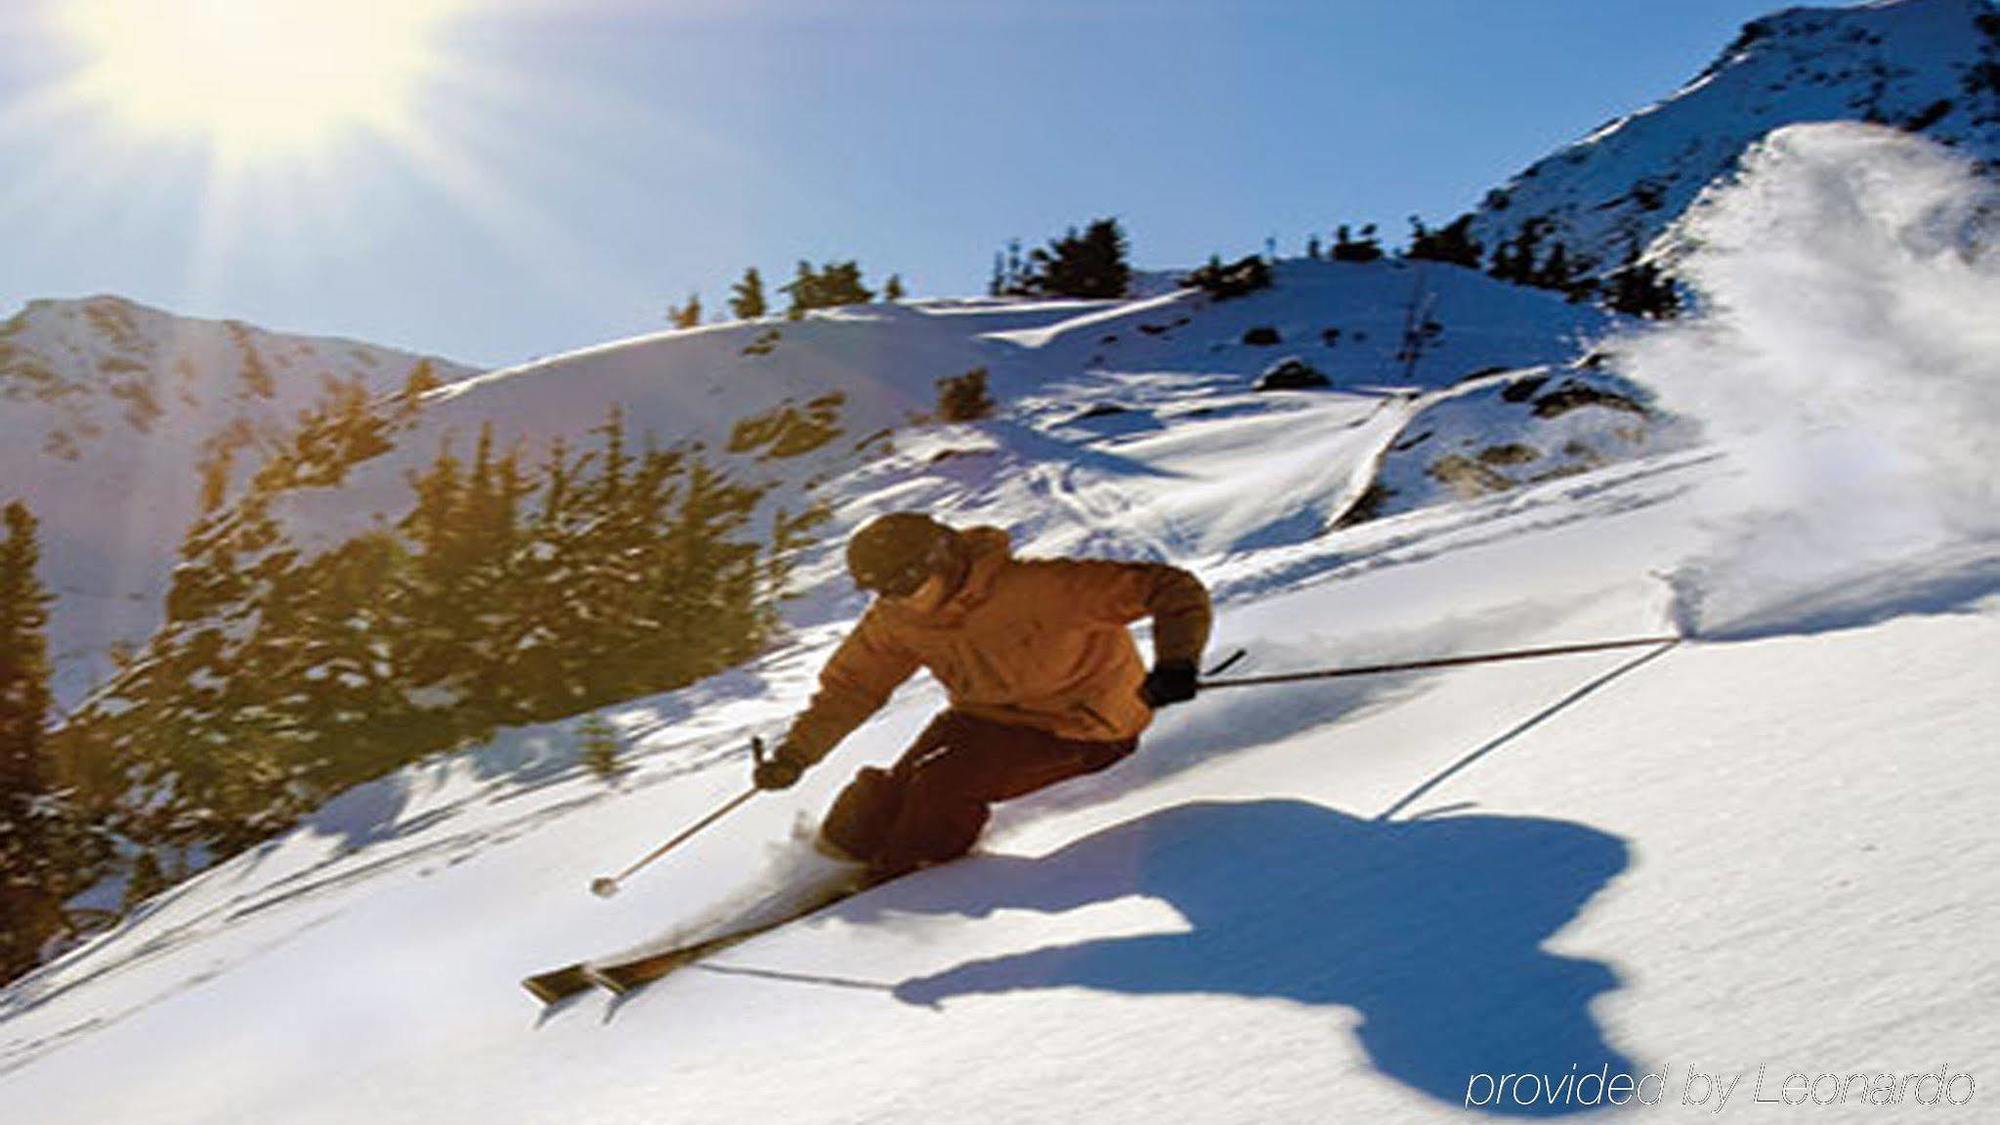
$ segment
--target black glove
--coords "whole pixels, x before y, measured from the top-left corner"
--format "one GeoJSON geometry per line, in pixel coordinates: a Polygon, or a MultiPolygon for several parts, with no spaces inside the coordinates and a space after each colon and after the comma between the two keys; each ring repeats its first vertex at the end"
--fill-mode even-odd
{"type": "Polygon", "coordinates": [[[1190,661],[1178,660],[1158,663],[1148,674],[1139,691],[1140,697],[1148,707],[1155,709],[1192,699],[1198,690],[1196,665],[1190,661]]]}
{"type": "Polygon", "coordinates": [[[806,766],[800,762],[789,744],[783,744],[774,753],[757,761],[753,771],[753,782],[756,788],[763,790],[781,790],[789,788],[797,782],[806,770],[806,766]]]}

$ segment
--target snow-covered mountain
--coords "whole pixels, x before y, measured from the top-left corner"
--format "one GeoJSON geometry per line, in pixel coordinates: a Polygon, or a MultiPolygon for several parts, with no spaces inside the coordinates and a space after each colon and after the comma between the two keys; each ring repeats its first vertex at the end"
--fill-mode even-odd
{"type": "MultiPolygon", "coordinates": [[[[536,446],[582,435],[616,404],[634,430],[667,442],[700,442],[735,473],[777,484],[764,507],[796,509],[824,493],[833,476],[863,469],[881,479],[911,478],[900,493],[913,503],[954,474],[936,467],[953,458],[971,466],[962,475],[995,475],[1016,492],[1059,499],[1098,479],[1132,490],[1143,473],[1089,451],[1104,441],[1141,442],[1179,412],[1260,425],[1293,441],[1355,442],[1356,403],[1379,441],[1432,399],[1460,395],[1472,377],[1574,361],[1611,328],[1611,317],[1544,292],[1500,284],[1475,272],[1437,264],[1293,262],[1279,264],[1272,287],[1224,301],[1190,288],[1124,301],[939,300],[855,307],[787,321],[741,322],[639,338],[469,380],[433,396],[396,451],[357,467],[338,490],[293,498],[290,516],[300,535],[329,542],[402,511],[410,500],[406,477],[449,434],[471,435],[490,424],[500,445],[536,446]],[[937,425],[938,380],[981,369],[1001,409],[992,421],[963,426],[937,425]],[[1292,359],[1322,373],[1332,393],[1256,390],[1260,376],[1292,359]],[[1403,349],[1413,310],[1433,324],[1413,361],[1403,349]],[[786,427],[812,416],[816,436],[779,450],[786,427]]],[[[1351,497],[1334,487],[1311,513],[1295,510],[1291,497],[1274,493],[1270,507],[1231,500],[1228,517],[1204,503],[1160,500],[1186,511],[1147,522],[1164,530],[1133,538],[1100,528],[1091,546],[1124,554],[1222,556],[1285,538],[1308,538],[1330,527],[1351,497]]],[[[836,496],[833,538],[872,512],[836,496]]],[[[1625,448],[1605,447],[1602,461],[1645,447],[1637,432],[1625,448]]],[[[1300,472],[1318,472],[1323,459],[1283,458],[1300,472]]],[[[800,593],[811,599],[820,571],[809,564],[800,593]]],[[[1565,461],[1556,442],[1547,469],[1565,461]]]]}
{"type": "MultiPolygon", "coordinates": [[[[1060,383],[1083,393],[1083,407],[1052,399],[1049,410],[1097,410],[1066,433],[1084,435],[1140,424],[1137,415],[1116,419],[1121,381],[1153,368],[1196,373],[1217,388],[1238,387],[1247,409],[1279,408],[1287,397],[1247,395],[1257,375],[1285,358],[1298,358],[1344,386],[1394,398],[1449,384],[1469,375],[1576,357],[1609,323],[1603,315],[1447,266],[1285,263],[1277,287],[1228,302],[1180,289],[1120,302],[944,300],[860,307],[789,322],[770,319],[658,334],[479,376],[449,362],[343,341],[277,335],[235,322],[191,321],[114,298],[35,303],[0,328],[0,382],[7,400],[0,466],[44,524],[46,567],[59,598],[52,632],[66,704],[106,678],[111,644],[138,642],[160,622],[160,605],[182,536],[202,507],[208,469],[219,467],[226,496],[284,444],[300,413],[344,380],[379,396],[404,388],[416,370],[445,385],[388,454],[368,461],[336,490],[309,490],[288,500],[289,527],[304,550],[323,549],[401,515],[412,501],[406,477],[451,440],[466,446],[489,423],[500,446],[535,455],[560,438],[576,444],[616,406],[634,431],[666,443],[701,442],[744,477],[775,485],[764,511],[807,505],[826,474],[879,453],[861,443],[936,410],[939,379],[985,368],[1002,400],[1060,383]],[[1414,357],[1401,355],[1413,314],[1434,325],[1414,357]],[[793,429],[808,422],[831,429],[802,450],[793,429]]],[[[1043,439],[1011,454],[1033,463],[1063,462],[1068,447],[1043,439]]]]}
{"type": "MultiPolygon", "coordinates": [[[[923,300],[663,333],[482,375],[444,364],[389,351],[170,317],[111,298],[35,304],[0,330],[0,465],[44,518],[69,695],[102,674],[104,645],[152,627],[183,528],[211,500],[228,523],[245,480],[334,381],[410,408],[336,473],[295,478],[269,492],[270,555],[323,558],[402,523],[441,448],[543,451],[619,419],[636,437],[690,450],[757,491],[755,529],[817,504],[827,517],[797,556],[775,643],[730,672],[558,722],[500,730],[348,790],[297,825],[174,886],[0,994],[0,1101],[13,1121],[271,1122],[1420,1120],[1590,1112],[1580,1078],[1626,1075],[1648,1111],[1681,1118],[1808,1112],[1834,1120],[1981,1119],[2000,1065],[1994,835],[1981,775],[2000,724],[1989,659],[2000,634],[2000,200],[1984,162],[2000,157],[2000,20],[1975,0],[1896,0],[1761,19],[1689,88],[1530,169],[1478,216],[1487,247],[1541,216],[1555,240],[1614,265],[1630,244],[1656,244],[1700,300],[1686,321],[1641,324],[1440,262],[1278,262],[1271,287],[1224,300],[1162,279],[1127,301],[923,300]],[[713,925],[819,869],[803,837],[854,768],[889,761],[942,701],[922,676],[793,792],[759,798],[603,901],[583,889],[745,787],[749,736],[779,730],[862,605],[838,560],[845,533],[878,512],[911,507],[1008,530],[1018,551],[1167,559],[1200,573],[1217,597],[1216,655],[1243,646],[1246,676],[1608,637],[1679,638],[1590,656],[1207,693],[1161,715],[1137,756],[1108,772],[1003,806],[976,856],[873,891],[616,1002],[595,994],[539,1014],[515,981],[551,965],[713,925]],[[975,420],[940,419],[940,381],[983,372],[995,409],[975,420]],[[610,733],[622,771],[587,767],[610,733]]],[[[240,639],[251,623],[237,602],[189,631],[240,639]]],[[[238,697],[196,673],[204,707],[227,714],[238,697]]],[[[73,905],[119,907],[113,878],[73,905]]]]}
{"type": "Polygon", "coordinates": [[[1988,187],[1936,146],[1886,129],[1819,125],[1780,133],[1688,218],[1686,278],[1713,298],[1693,320],[1617,330],[1596,374],[1545,343],[1606,328],[1545,293],[1488,293],[1477,274],[1433,271],[1443,346],[1466,346],[1399,385],[1393,344],[1416,267],[1299,266],[1253,298],[1081,306],[936,303],[658,337],[443,391],[426,426],[568,409],[587,422],[614,388],[662,421],[688,396],[744,409],[839,392],[853,430],[806,453],[842,528],[866,513],[913,505],[1010,530],[1020,550],[1151,553],[1195,567],[1218,593],[1217,654],[1245,646],[1247,675],[1679,629],[1683,639],[1617,653],[1268,688],[1215,689],[1162,714],[1137,756],[1104,773],[1003,806],[978,855],[878,889],[617,1001],[593,994],[541,1013],[515,983],[524,973],[714,920],[816,863],[799,836],[855,767],[890,760],[941,701],[921,677],[793,791],[759,798],[602,900],[585,888],[745,787],[748,737],[782,725],[858,605],[819,560],[789,644],[689,689],[605,709],[631,770],[606,782],[579,765],[583,719],[518,730],[356,788],[281,836],[156,897],[120,927],[0,993],[0,1100],[34,1122],[1022,1121],[1407,1121],[1586,1113],[1624,1076],[1625,1102],[1672,1119],[1813,1114],[1814,1120],[1982,1120],[1999,1070],[1996,841],[1984,773],[2000,720],[1989,659],[2000,634],[2000,397],[2000,269],[1988,187]],[[1502,472],[1573,442],[1619,441],[1654,398],[1701,427],[1665,442],[1649,427],[1624,458],[1482,494],[1475,471],[1428,472],[1447,451],[1502,472]],[[851,457],[852,443],[968,359],[994,364],[997,416],[961,425],[907,419],[851,457]],[[1261,394],[1248,386],[1280,349],[1301,349],[1333,387],[1261,394]],[[1371,482],[1399,486],[1411,506],[1341,521],[1371,482]],[[1527,312],[1542,328],[1503,347],[1498,330],[1527,312]],[[1507,369],[1459,381],[1489,357],[1507,369]]]}
{"type": "Polygon", "coordinates": [[[428,378],[447,383],[473,373],[464,366],[359,342],[273,333],[240,322],[188,319],[108,295],[81,300],[36,300],[0,325],[0,481],[0,496],[25,501],[41,522],[46,575],[58,598],[51,633],[61,699],[70,702],[110,671],[105,652],[115,642],[140,643],[159,622],[161,599],[181,536],[202,506],[205,465],[215,465],[227,484],[239,484],[304,409],[326,394],[330,384],[349,381],[376,395],[399,389],[422,364],[428,378]]]}
{"type": "Polygon", "coordinates": [[[1572,262],[1586,257],[1601,271],[1615,268],[1634,250],[1642,251],[1715,179],[1729,173],[1749,145],[1781,126],[1804,122],[1848,120],[1885,124],[1915,132],[1983,161],[2000,163],[2000,10],[1987,0],[1880,0],[1844,8],[1792,8],[1751,22],[1703,73],[1656,105],[1606,124],[1583,139],[1537,162],[1488,195],[1476,213],[1471,233],[1488,251],[1537,227],[1541,252],[1562,242],[1572,262]]]}

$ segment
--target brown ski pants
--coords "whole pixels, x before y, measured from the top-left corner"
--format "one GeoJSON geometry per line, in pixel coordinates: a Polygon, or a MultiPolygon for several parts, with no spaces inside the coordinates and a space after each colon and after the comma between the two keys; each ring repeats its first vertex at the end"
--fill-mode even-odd
{"type": "Polygon", "coordinates": [[[990,803],[1022,796],[1063,780],[1101,771],[1133,752],[1137,738],[1106,742],[1068,739],[1035,728],[1005,724],[946,709],[930,723],[890,770],[864,766],[833,803],[820,830],[822,837],[840,851],[867,863],[874,878],[892,877],[926,864],[957,858],[972,847],[990,817],[990,803]]]}

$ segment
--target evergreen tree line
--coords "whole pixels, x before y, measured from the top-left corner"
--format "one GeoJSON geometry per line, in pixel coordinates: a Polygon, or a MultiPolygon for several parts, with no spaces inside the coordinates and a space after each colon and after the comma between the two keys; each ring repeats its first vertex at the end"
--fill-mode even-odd
{"type": "MultiPolygon", "coordinates": [[[[1129,240],[1116,218],[1102,218],[1089,223],[1080,233],[1074,226],[1045,246],[1024,252],[1019,239],[1011,240],[1003,252],[996,254],[988,290],[991,295],[1115,298],[1125,295],[1130,285],[1129,240]]],[[[831,260],[816,267],[806,260],[797,261],[793,279],[775,290],[789,300],[784,312],[787,319],[799,319],[811,310],[869,303],[879,297],[865,283],[857,260],[831,260]]],[[[772,315],[774,308],[761,272],[750,266],[729,291],[728,308],[735,319],[750,320],[772,315]]],[[[688,328],[700,324],[704,310],[697,290],[684,303],[668,306],[668,320],[677,327],[688,328]]],[[[883,284],[879,299],[892,302],[903,300],[907,291],[899,275],[891,274],[883,284]]]]}
{"type": "MultiPolygon", "coordinates": [[[[871,303],[878,295],[864,284],[858,260],[832,260],[816,268],[808,261],[798,260],[793,280],[776,290],[790,298],[784,316],[795,321],[811,310],[871,303]]],[[[733,317],[740,320],[757,320],[771,314],[772,308],[761,272],[752,265],[732,287],[727,307],[733,317]]],[[[668,306],[667,318],[676,328],[691,328],[701,324],[703,309],[698,290],[683,304],[668,306]]],[[[907,294],[899,274],[891,274],[884,283],[879,299],[891,302],[902,300],[907,294]]]]}
{"type": "MultiPolygon", "coordinates": [[[[1679,308],[1673,281],[1655,264],[1642,261],[1638,245],[1631,245],[1621,266],[1599,278],[1597,261],[1572,256],[1562,242],[1548,239],[1552,224],[1541,218],[1527,219],[1513,236],[1494,248],[1490,256],[1470,232],[1473,215],[1463,215],[1441,228],[1431,229],[1418,217],[1410,216],[1410,240],[1393,254],[1405,260],[1432,260],[1483,270],[1500,280],[1562,292],[1573,301],[1598,299],[1614,311],[1651,317],[1673,316],[1679,308]]],[[[1019,240],[1013,240],[995,257],[988,289],[991,295],[1105,298],[1124,296],[1130,286],[1129,241],[1116,219],[1104,217],[1024,254],[1019,240]]],[[[1338,225],[1329,244],[1316,233],[1307,238],[1307,257],[1360,264],[1390,257],[1374,224],[1354,227],[1338,225]]],[[[1230,297],[1270,284],[1269,273],[1252,267],[1250,258],[1225,267],[1219,254],[1182,281],[1230,297]]]]}
{"type": "MultiPolygon", "coordinates": [[[[1573,256],[1563,242],[1548,240],[1553,224],[1544,217],[1525,219],[1514,235],[1494,247],[1490,256],[1469,230],[1474,216],[1466,213],[1440,229],[1430,229],[1418,216],[1410,216],[1410,241],[1395,254],[1402,259],[1439,261],[1485,271],[1497,280],[1562,292],[1573,301],[1599,300],[1613,311],[1656,318],[1673,316],[1678,310],[1678,298],[1672,280],[1654,263],[1642,261],[1639,247],[1633,242],[1619,268],[1599,277],[1596,272],[1601,263],[1587,257],[1573,256]]],[[[1308,258],[1355,262],[1377,261],[1387,256],[1373,223],[1361,227],[1357,237],[1346,224],[1338,227],[1330,248],[1315,234],[1308,237],[1306,251],[1308,258]]]]}
{"type": "MultiPolygon", "coordinates": [[[[1657,264],[1642,261],[1639,247],[1632,243],[1618,268],[1599,275],[1600,261],[1572,255],[1564,243],[1548,239],[1553,224],[1540,216],[1525,220],[1510,237],[1488,251],[1469,231],[1474,216],[1466,213],[1441,228],[1431,229],[1418,216],[1410,216],[1410,239],[1398,250],[1386,249],[1375,224],[1337,226],[1329,243],[1315,232],[1305,242],[1308,259],[1363,263],[1389,258],[1438,261],[1483,270],[1498,280],[1561,292],[1574,301],[1598,300],[1613,311],[1656,318],[1675,316],[1680,305],[1674,282],[1657,264]]],[[[1020,239],[1012,239],[994,258],[987,293],[994,296],[1053,296],[1095,299],[1123,297],[1130,288],[1129,239],[1116,218],[1101,218],[1024,253],[1020,239]]],[[[784,316],[797,320],[810,310],[868,303],[877,297],[864,283],[858,261],[830,261],[818,267],[800,259],[791,282],[777,289],[790,300],[784,316]]],[[[751,266],[731,289],[728,308],[736,319],[760,319],[773,311],[761,273],[751,266]]],[[[703,307],[697,291],[683,304],[668,306],[668,320],[686,329],[702,323],[703,307]]],[[[888,277],[880,299],[897,302],[906,296],[899,275],[888,277]]],[[[1208,264],[1211,271],[1221,269],[1219,254],[1208,264]]]]}
{"type": "Polygon", "coordinates": [[[578,450],[560,441],[532,463],[483,429],[468,452],[449,440],[408,480],[414,499],[407,516],[308,557],[285,536],[276,508],[293,484],[327,482],[310,449],[348,465],[379,453],[402,408],[395,399],[357,409],[351,398],[306,419],[286,454],[270,459],[235,504],[206,511],[187,533],[165,606],[165,624],[52,739],[71,797],[64,814],[76,844],[61,859],[68,873],[45,883],[59,900],[119,864],[134,868],[130,900],[283,830],[338,791],[509,725],[548,721],[692,682],[754,656],[770,634],[781,552],[797,548],[784,519],[768,553],[747,532],[763,488],[734,481],[691,449],[637,448],[615,408],[578,450]]]}

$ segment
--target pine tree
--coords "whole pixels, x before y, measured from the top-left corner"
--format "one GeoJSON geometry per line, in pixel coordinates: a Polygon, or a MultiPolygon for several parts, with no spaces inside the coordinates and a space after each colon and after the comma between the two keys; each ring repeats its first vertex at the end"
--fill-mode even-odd
{"type": "Polygon", "coordinates": [[[787,319],[796,320],[802,318],[806,311],[817,307],[818,283],[817,275],[808,261],[802,259],[797,262],[793,280],[786,285],[779,287],[779,291],[788,295],[791,300],[786,312],[787,319]]]}
{"type": "Polygon", "coordinates": [[[37,573],[39,562],[38,522],[23,503],[13,502],[4,507],[5,540],[0,540],[0,756],[0,779],[35,778],[42,730],[51,703],[45,631],[52,597],[42,586],[37,573]]]}
{"type": "Polygon", "coordinates": [[[1218,300],[1232,299],[1272,285],[1271,266],[1259,256],[1253,255],[1245,257],[1230,265],[1225,265],[1219,254],[1213,254],[1204,266],[1179,279],[1179,285],[1199,288],[1218,300]]]}
{"type": "Polygon", "coordinates": [[[1359,238],[1353,237],[1348,226],[1342,225],[1338,227],[1331,255],[1332,260],[1347,262],[1372,262],[1382,259],[1384,254],[1377,237],[1377,228],[1373,223],[1362,226],[1359,238]]]}
{"type": "Polygon", "coordinates": [[[1027,293],[1086,298],[1108,298],[1124,296],[1129,286],[1128,241],[1116,218],[1104,218],[1091,222],[1080,235],[1073,226],[1063,237],[1051,241],[1048,247],[1031,250],[1025,274],[1017,287],[1027,293]]]}
{"type": "Polygon", "coordinates": [[[465,467],[447,434],[431,464],[408,477],[416,501],[397,529],[406,559],[397,580],[397,643],[401,666],[398,671],[408,688],[443,708],[465,697],[462,629],[471,612],[464,579],[470,568],[463,533],[462,514],[468,506],[465,467]]]}
{"type": "Polygon", "coordinates": [[[882,293],[882,299],[887,302],[896,302],[905,299],[905,290],[899,274],[891,274],[885,283],[882,293]]]}
{"type": "Polygon", "coordinates": [[[701,322],[702,308],[698,292],[692,292],[684,305],[669,305],[667,312],[667,318],[676,328],[685,329],[697,327],[701,322]]]}
{"type": "Polygon", "coordinates": [[[259,708],[272,714],[271,731],[255,743],[279,752],[261,757],[246,756],[254,747],[232,748],[237,771],[245,775],[246,831],[254,837],[277,829],[320,797],[399,766],[411,742],[424,737],[423,716],[412,712],[403,678],[405,662],[397,643],[410,603],[396,585],[407,558],[392,531],[375,530],[350,539],[312,561],[274,588],[261,616],[257,643],[273,671],[259,708]]]}
{"type": "Polygon", "coordinates": [[[794,280],[779,290],[791,296],[791,303],[786,315],[790,319],[800,319],[809,310],[867,303],[873,300],[873,293],[862,284],[860,268],[855,260],[829,262],[816,271],[809,262],[801,259],[797,264],[794,280]]]}
{"type": "Polygon", "coordinates": [[[49,784],[44,757],[44,738],[51,701],[46,634],[50,596],[39,582],[37,523],[25,505],[15,502],[4,508],[5,539],[0,541],[0,979],[8,979],[34,964],[41,944],[61,927],[61,868],[52,846],[57,835],[48,810],[49,784]]]}
{"type": "Polygon", "coordinates": [[[563,695],[566,675],[564,641],[576,617],[572,604],[583,516],[579,512],[579,480],[588,464],[582,455],[572,455],[566,442],[558,437],[532,477],[540,485],[540,505],[522,531],[516,568],[518,591],[513,634],[507,648],[512,676],[517,684],[536,685],[538,700],[563,695]]]}
{"type": "Polygon", "coordinates": [[[1606,278],[1603,287],[1603,304],[1614,311],[1654,319],[1670,319],[1679,314],[1680,298],[1674,281],[1655,263],[1642,260],[1639,248],[1635,242],[1630,244],[1622,266],[1606,278]]]}
{"type": "MultiPolygon", "coordinates": [[[[300,590],[312,587],[270,509],[275,494],[253,484],[250,492],[233,507],[196,522],[184,540],[166,600],[166,620],[135,667],[138,674],[116,687],[133,705],[125,733],[136,777],[158,795],[150,840],[183,852],[203,848],[226,854],[288,823],[306,796],[286,790],[297,733],[275,702],[302,671],[294,623],[299,614],[300,590]]],[[[286,478],[289,471],[260,472],[257,477],[286,478]]]]}
{"type": "Polygon", "coordinates": [[[1029,259],[1023,252],[1021,239],[1009,238],[1002,251],[996,251],[992,276],[989,282],[989,294],[995,296],[1032,296],[1041,292],[1031,275],[1029,259]]]}
{"type": "Polygon", "coordinates": [[[1514,239],[1501,243],[1495,250],[1488,274],[1496,279],[1517,284],[1535,284],[1540,240],[1552,226],[1547,219],[1529,218],[1520,226],[1514,239]]]}
{"type": "Polygon", "coordinates": [[[504,720],[516,710],[523,694],[535,691],[533,685],[520,685],[512,675],[512,643],[520,631],[520,546],[523,537],[520,509],[534,488],[522,475],[517,450],[495,451],[491,421],[485,424],[473,459],[466,515],[466,533],[470,539],[468,593],[475,615],[468,623],[468,656],[472,662],[472,695],[491,718],[504,720]]]}
{"type": "Polygon", "coordinates": [[[823,289],[822,298],[826,303],[826,307],[839,307],[847,305],[870,303],[875,295],[862,284],[861,271],[857,261],[849,261],[828,263],[823,269],[821,276],[823,289]]]}
{"type": "Polygon", "coordinates": [[[417,362],[406,377],[400,393],[405,402],[413,405],[430,391],[443,385],[432,360],[425,358],[417,362]]]}
{"type": "Polygon", "coordinates": [[[1470,235],[1470,227],[1473,217],[1468,212],[1437,231],[1428,230],[1418,216],[1410,216],[1412,231],[1410,245],[1405,255],[1408,259],[1439,261],[1477,269],[1482,261],[1483,249],[1470,235]]]}
{"type": "Polygon", "coordinates": [[[742,320],[753,320],[766,316],[768,309],[762,279],[755,266],[747,268],[743,277],[733,287],[730,300],[730,307],[733,315],[742,320]]]}

